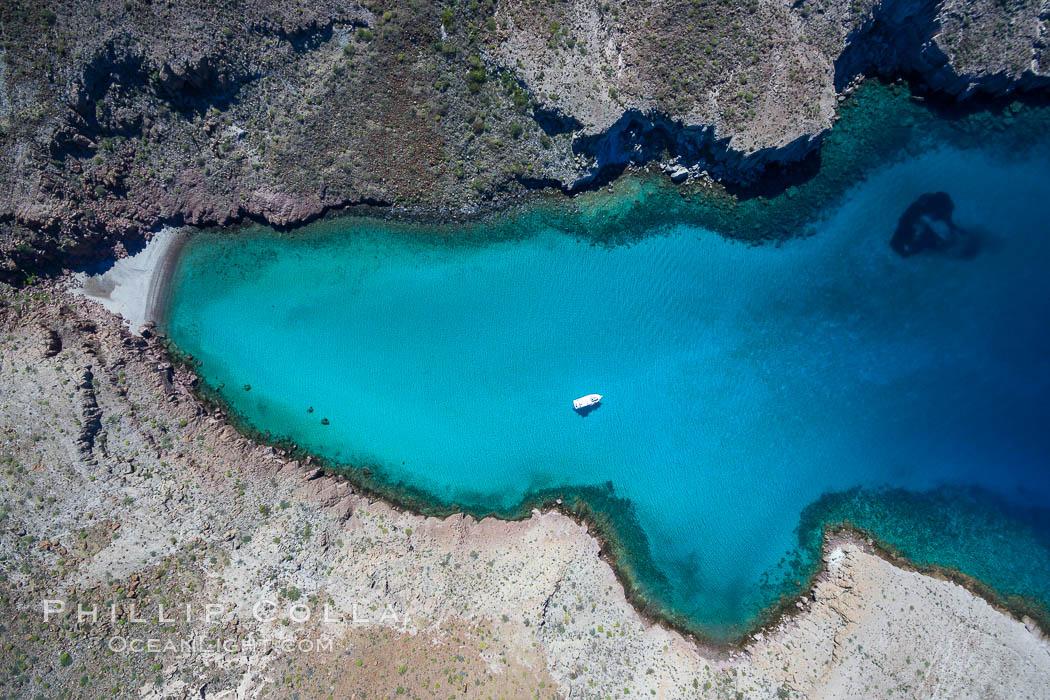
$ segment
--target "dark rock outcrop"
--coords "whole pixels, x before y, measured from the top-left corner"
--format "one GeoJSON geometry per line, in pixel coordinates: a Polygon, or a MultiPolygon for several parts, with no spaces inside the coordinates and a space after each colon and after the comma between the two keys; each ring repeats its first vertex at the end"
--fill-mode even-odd
{"type": "Polygon", "coordinates": [[[979,1],[966,3],[964,7],[952,7],[953,3],[940,0],[884,0],[875,4],[868,19],[850,34],[844,51],[835,61],[835,88],[840,91],[859,75],[897,76],[903,73],[916,76],[932,90],[965,98],[978,92],[999,96],[1018,90],[1040,89],[1050,85],[1050,76],[1024,61],[1040,53],[1039,38],[1027,42],[1024,33],[1029,30],[1020,25],[1008,28],[1009,24],[1025,20],[1006,18],[1009,12],[1022,12],[1026,2],[1011,3],[979,1]]]}
{"type": "Polygon", "coordinates": [[[44,357],[55,357],[62,349],[62,340],[58,331],[52,327],[45,330],[45,340],[44,357]]]}
{"type": "Polygon", "coordinates": [[[679,163],[682,168],[705,171],[716,179],[729,184],[744,184],[755,181],[769,166],[800,161],[813,151],[823,137],[823,133],[811,137],[803,136],[783,146],[761,149],[747,154],[732,149],[729,138],[717,138],[714,127],[689,125],[660,113],[643,113],[632,109],[607,130],[598,134],[578,136],[573,143],[573,153],[594,163],[588,172],[564,188],[570,192],[609,182],[630,166],[640,166],[663,160],[679,163]]]}
{"type": "Polygon", "coordinates": [[[102,412],[97,402],[96,394],[94,386],[94,375],[91,367],[85,367],[81,375],[81,380],[77,387],[80,392],[81,402],[81,423],[80,432],[77,439],[77,446],[82,460],[89,464],[95,464],[94,450],[97,436],[102,426],[101,422],[102,412]]]}

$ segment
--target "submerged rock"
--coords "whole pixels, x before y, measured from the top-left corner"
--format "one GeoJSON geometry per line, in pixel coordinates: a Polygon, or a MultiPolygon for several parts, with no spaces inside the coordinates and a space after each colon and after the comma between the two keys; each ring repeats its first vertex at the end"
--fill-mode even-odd
{"type": "Polygon", "coordinates": [[[954,204],[950,196],[943,191],[920,195],[917,200],[908,207],[899,219],[897,228],[890,242],[891,247],[901,256],[905,257],[928,250],[947,253],[960,258],[973,258],[979,249],[979,240],[976,234],[955,224],[952,218],[954,204]]]}

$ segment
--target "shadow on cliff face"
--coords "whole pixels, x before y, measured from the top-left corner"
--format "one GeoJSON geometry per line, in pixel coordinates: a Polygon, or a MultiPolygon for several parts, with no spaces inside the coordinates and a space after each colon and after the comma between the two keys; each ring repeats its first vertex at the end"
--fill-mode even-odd
{"type": "Polygon", "coordinates": [[[940,27],[937,18],[939,3],[932,0],[889,0],[875,5],[870,19],[851,33],[845,49],[834,62],[834,85],[837,92],[841,92],[857,76],[861,74],[895,76],[903,71],[923,72],[923,68],[944,65],[948,60],[930,41],[940,27]]]}
{"type": "MultiPolygon", "coordinates": [[[[785,145],[766,148],[748,153],[735,151],[730,144],[731,138],[718,136],[712,125],[690,125],[665,113],[631,109],[602,133],[577,136],[572,143],[573,154],[593,162],[592,170],[561,190],[574,193],[597,189],[617,179],[630,167],[640,167],[656,162],[706,171],[739,199],[775,196],[814,177],[820,168],[820,150],[814,146],[823,136],[801,136],[785,145]]],[[[543,127],[547,129],[561,128],[553,123],[543,127]]]]}
{"type": "Polygon", "coordinates": [[[945,253],[953,257],[968,259],[975,257],[980,247],[981,240],[976,232],[959,226],[953,220],[954,202],[945,191],[921,194],[905,211],[900,218],[895,232],[890,242],[891,247],[903,258],[926,251],[945,253]]]}

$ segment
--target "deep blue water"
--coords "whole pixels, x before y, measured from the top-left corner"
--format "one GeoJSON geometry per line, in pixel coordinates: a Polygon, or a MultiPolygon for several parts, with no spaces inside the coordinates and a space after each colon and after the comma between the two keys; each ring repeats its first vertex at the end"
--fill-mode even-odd
{"type": "Polygon", "coordinates": [[[179,347],[199,361],[202,376],[245,421],[338,462],[372,467],[381,482],[411,484],[442,503],[468,503],[510,512],[530,493],[551,487],[605,485],[629,500],[651,559],[650,591],[654,600],[715,639],[734,638],[809,569],[815,550],[800,545],[799,518],[849,517],[917,558],[960,568],[1008,592],[1050,601],[1050,547],[1044,522],[1050,499],[1050,151],[1038,144],[1024,155],[942,144],[876,168],[817,219],[816,234],[775,245],[745,246],[692,224],[677,224],[653,196],[650,232],[627,245],[604,246],[542,227],[543,216],[528,218],[530,230],[468,237],[358,219],[328,221],[288,235],[257,228],[238,234],[202,233],[184,248],[173,286],[166,330],[179,347]],[[888,245],[900,214],[920,193],[946,191],[956,203],[955,222],[979,235],[981,248],[972,260],[931,253],[902,259],[888,245]],[[584,418],[572,411],[571,399],[593,391],[606,396],[602,406],[584,418]]]}

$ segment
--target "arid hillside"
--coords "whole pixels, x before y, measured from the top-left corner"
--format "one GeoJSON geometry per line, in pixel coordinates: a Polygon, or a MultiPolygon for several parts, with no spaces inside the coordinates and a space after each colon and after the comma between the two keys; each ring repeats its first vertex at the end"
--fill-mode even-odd
{"type": "Polygon", "coordinates": [[[231,0],[10,2],[0,5],[0,268],[10,280],[25,267],[95,258],[148,233],[161,223],[222,224],[248,217],[280,225],[297,224],[332,208],[366,204],[416,214],[467,215],[534,188],[573,189],[617,174],[626,165],[665,159],[728,181],[749,181],[769,163],[801,158],[816,146],[835,118],[837,99],[861,75],[906,75],[933,90],[960,96],[1043,89],[1047,83],[1047,9],[1037,1],[787,0],[501,0],[380,2],[247,2],[231,0]]]}

